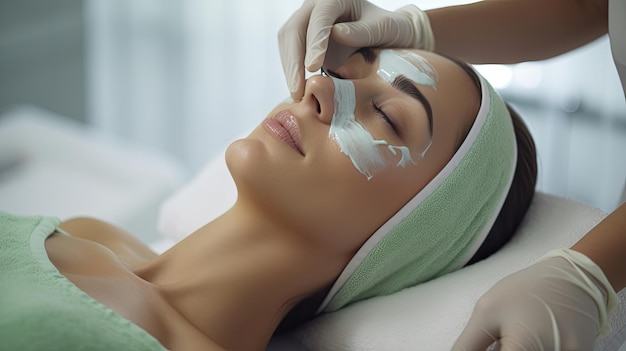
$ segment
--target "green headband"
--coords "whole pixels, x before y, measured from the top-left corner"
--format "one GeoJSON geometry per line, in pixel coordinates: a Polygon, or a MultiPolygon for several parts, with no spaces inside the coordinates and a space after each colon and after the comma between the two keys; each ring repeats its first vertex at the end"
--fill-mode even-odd
{"type": "Polygon", "coordinates": [[[351,303],[372,297],[386,295],[459,269],[465,265],[480,247],[497,217],[509,191],[517,162],[517,149],[514,130],[509,112],[504,102],[487,81],[479,75],[481,83],[481,105],[476,118],[465,140],[441,172],[401,209],[385,223],[365,242],[340,275],[319,308],[318,313],[335,311],[351,303]]]}

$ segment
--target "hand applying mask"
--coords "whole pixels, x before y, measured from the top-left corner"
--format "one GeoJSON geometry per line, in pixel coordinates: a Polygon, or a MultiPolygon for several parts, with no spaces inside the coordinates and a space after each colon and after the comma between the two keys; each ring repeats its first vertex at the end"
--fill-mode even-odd
{"type": "Polygon", "coordinates": [[[278,35],[281,58],[289,89],[294,100],[301,100],[304,90],[304,68],[312,72],[319,70],[323,65],[332,69],[345,61],[356,48],[365,47],[398,47],[422,49],[432,51],[434,47],[434,40],[428,18],[424,12],[414,5],[406,6],[394,12],[384,10],[364,0],[305,0],[301,8],[297,10],[281,28],[278,35]]]}

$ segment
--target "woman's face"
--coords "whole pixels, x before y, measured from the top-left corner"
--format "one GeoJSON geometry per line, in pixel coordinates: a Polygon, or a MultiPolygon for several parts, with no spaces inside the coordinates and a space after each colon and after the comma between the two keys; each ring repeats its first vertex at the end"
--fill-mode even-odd
{"type": "Polygon", "coordinates": [[[279,104],[247,138],[234,142],[227,151],[226,160],[237,186],[240,200],[254,203],[281,222],[317,243],[342,253],[352,254],[380,226],[426,185],[448,162],[467,133],[477,113],[480,98],[468,74],[455,63],[434,53],[416,50],[379,50],[361,49],[354,53],[346,63],[327,75],[317,75],[307,79],[303,100],[296,102],[279,104]]]}

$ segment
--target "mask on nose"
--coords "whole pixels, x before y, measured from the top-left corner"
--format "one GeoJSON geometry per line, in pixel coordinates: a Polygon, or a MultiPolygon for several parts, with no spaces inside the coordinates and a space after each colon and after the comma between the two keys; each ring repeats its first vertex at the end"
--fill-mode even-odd
{"type": "Polygon", "coordinates": [[[317,313],[335,311],[351,303],[372,297],[390,294],[459,269],[471,259],[485,239],[498,215],[509,191],[517,162],[517,146],[511,117],[505,103],[487,81],[481,78],[481,104],[474,122],[461,146],[442,170],[417,194],[370,236],[347,265],[334,283],[317,313]]]}
{"type": "MultiPolygon", "coordinates": [[[[375,139],[366,127],[355,119],[356,97],[354,84],[350,81],[331,77],[334,85],[334,112],[329,133],[329,138],[337,143],[342,153],[349,157],[355,168],[369,180],[379,171],[389,166],[404,167],[410,164],[414,164],[424,156],[431,144],[430,135],[423,150],[419,150],[413,155],[407,146],[390,144],[387,140],[375,139]]],[[[417,54],[406,50],[382,50],[379,56],[379,65],[377,74],[390,85],[398,76],[403,75],[418,84],[436,88],[437,74],[433,67],[423,58],[417,54]]]]}

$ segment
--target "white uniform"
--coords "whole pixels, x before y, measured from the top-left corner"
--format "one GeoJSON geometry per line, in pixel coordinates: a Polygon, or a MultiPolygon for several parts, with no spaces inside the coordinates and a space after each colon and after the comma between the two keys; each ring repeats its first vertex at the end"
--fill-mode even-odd
{"type": "MultiPolygon", "coordinates": [[[[626,98],[626,0],[609,0],[609,35],[613,57],[621,82],[625,98],[626,98]]],[[[626,202],[626,180],[621,199],[621,203],[626,202]]]]}

